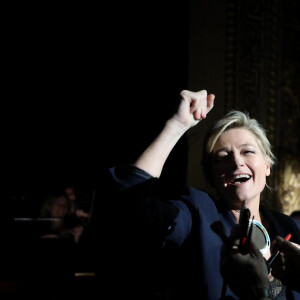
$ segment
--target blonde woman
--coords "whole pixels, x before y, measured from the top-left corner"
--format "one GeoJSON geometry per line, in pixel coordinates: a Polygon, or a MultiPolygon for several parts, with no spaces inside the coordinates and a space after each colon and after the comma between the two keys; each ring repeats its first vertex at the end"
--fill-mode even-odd
{"type": "MultiPolygon", "coordinates": [[[[185,90],[181,92],[181,101],[175,114],[165,122],[165,126],[155,139],[135,161],[127,166],[117,166],[110,169],[111,176],[119,191],[119,202],[124,214],[129,213],[128,232],[133,235],[138,232],[135,237],[136,241],[146,240],[149,248],[155,245],[164,253],[164,262],[169,259],[167,274],[163,280],[161,296],[168,294],[166,299],[219,299],[223,297],[239,298],[228,286],[224,288],[223,279],[219,269],[221,240],[211,229],[211,224],[219,219],[224,225],[227,236],[239,221],[242,202],[249,209],[257,227],[261,230],[266,242],[260,252],[267,260],[270,256],[270,244],[276,236],[284,237],[289,233],[293,234],[291,241],[300,245],[300,223],[281,213],[265,209],[261,204],[261,194],[266,186],[266,181],[276,160],[273,154],[264,129],[256,120],[249,117],[247,113],[232,111],[227,114],[212,127],[206,140],[203,166],[207,178],[216,191],[218,196],[214,197],[201,190],[189,187],[180,195],[168,199],[160,198],[160,194],[156,191],[164,165],[172,149],[183,135],[193,126],[200,126],[214,106],[215,96],[204,90],[197,92],[185,90]]],[[[267,296],[274,299],[293,295],[294,299],[300,299],[300,294],[291,287],[269,274],[269,288],[267,296]]]]}

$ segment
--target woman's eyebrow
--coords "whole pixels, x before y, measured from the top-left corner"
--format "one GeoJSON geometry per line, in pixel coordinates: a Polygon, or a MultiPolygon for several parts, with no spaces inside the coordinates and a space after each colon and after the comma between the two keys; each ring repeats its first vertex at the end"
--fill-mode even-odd
{"type": "Polygon", "coordinates": [[[256,145],[249,143],[244,143],[246,144],[242,144],[238,146],[239,150],[241,148],[248,147],[250,147],[248,146],[256,148],[256,145]]]}
{"type": "MultiPolygon", "coordinates": [[[[257,148],[256,145],[249,143],[244,143],[246,144],[242,144],[238,146],[238,150],[239,149],[246,147],[252,147],[257,148]]],[[[217,153],[223,151],[230,151],[228,147],[222,147],[218,149],[215,149],[217,150],[213,153],[217,153]]]]}

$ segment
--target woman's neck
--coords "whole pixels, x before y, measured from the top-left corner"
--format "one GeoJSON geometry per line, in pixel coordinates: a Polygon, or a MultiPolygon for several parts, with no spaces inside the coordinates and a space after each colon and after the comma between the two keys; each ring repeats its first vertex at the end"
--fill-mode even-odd
{"type": "MultiPolygon", "coordinates": [[[[251,220],[254,216],[254,219],[261,223],[262,222],[259,210],[259,202],[255,202],[254,204],[253,202],[248,204],[246,202],[245,207],[249,209],[251,214],[250,218],[251,220]]],[[[240,222],[239,221],[240,216],[241,208],[235,208],[230,210],[232,211],[236,223],[240,222]]]]}

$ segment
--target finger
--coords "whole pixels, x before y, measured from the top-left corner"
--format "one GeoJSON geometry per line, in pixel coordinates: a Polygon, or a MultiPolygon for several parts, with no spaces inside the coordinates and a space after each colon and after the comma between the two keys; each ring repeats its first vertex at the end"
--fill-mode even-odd
{"type": "Polygon", "coordinates": [[[207,98],[203,101],[201,101],[200,108],[201,108],[200,115],[201,118],[204,119],[207,117],[207,98]]]}
{"type": "Polygon", "coordinates": [[[281,252],[273,263],[272,266],[272,274],[276,277],[281,280],[285,275],[286,270],[285,259],[281,252]]]}
{"type": "Polygon", "coordinates": [[[279,247],[282,243],[284,239],[280,236],[276,236],[273,241],[270,248],[271,252],[272,254],[272,252],[276,252],[277,251],[279,247]]]}
{"type": "Polygon", "coordinates": [[[201,113],[202,109],[198,107],[198,108],[192,111],[193,115],[195,120],[200,120],[202,118],[201,113]]]}
{"type": "Polygon", "coordinates": [[[292,245],[296,248],[299,249],[300,252],[300,245],[292,242],[290,242],[288,243],[292,245]]]}
{"type": "Polygon", "coordinates": [[[200,107],[197,108],[195,112],[194,110],[194,114],[193,112],[194,117],[196,120],[205,119],[206,117],[206,105],[200,104],[200,107]]]}
{"type": "Polygon", "coordinates": [[[193,115],[195,120],[199,120],[205,118],[206,118],[206,114],[207,98],[207,92],[205,89],[193,94],[192,100],[190,113],[191,112],[193,115]]]}
{"type": "Polygon", "coordinates": [[[207,113],[212,109],[214,105],[215,95],[213,94],[209,94],[207,97],[207,113]]]}
{"type": "Polygon", "coordinates": [[[201,104],[203,101],[206,102],[207,95],[207,91],[205,90],[201,90],[201,91],[193,93],[184,93],[185,98],[186,97],[189,97],[190,99],[191,104],[191,108],[193,112],[197,109],[198,109],[201,104]]]}
{"type": "Polygon", "coordinates": [[[200,93],[200,106],[201,110],[200,115],[201,118],[206,118],[207,114],[207,92],[206,90],[202,90],[200,93]]]}
{"type": "Polygon", "coordinates": [[[214,104],[215,95],[213,94],[209,94],[208,96],[206,92],[206,101],[203,101],[202,103],[201,112],[201,116],[202,118],[206,118],[208,113],[209,113],[212,108],[213,108],[214,104]]]}
{"type": "Polygon", "coordinates": [[[189,98],[190,104],[190,113],[194,113],[198,108],[200,103],[199,99],[195,98],[189,98]]]}
{"type": "Polygon", "coordinates": [[[279,236],[278,235],[275,239],[273,244],[272,245],[272,250],[276,250],[275,249],[279,250],[283,252],[287,252],[295,255],[300,256],[300,245],[296,244],[286,240],[279,236]]]}
{"type": "Polygon", "coordinates": [[[193,92],[188,90],[182,90],[180,94],[181,99],[186,101],[189,102],[191,107],[193,107],[194,111],[197,107],[197,103],[193,103],[196,101],[200,99],[202,97],[200,96],[206,95],[207,97],[207,93],[206,90],[202,90],[197,92],[193,92]]]}

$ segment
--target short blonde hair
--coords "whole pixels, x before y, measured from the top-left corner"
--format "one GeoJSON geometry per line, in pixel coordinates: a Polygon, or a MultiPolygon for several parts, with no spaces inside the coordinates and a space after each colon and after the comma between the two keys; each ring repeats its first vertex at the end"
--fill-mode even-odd
{"type": "Polygon", "coordinates": [[[263,154],[266,160],[270,164],[270,168],[272,168],[276,162],[276,158],[271,149],[271,145],[267,137],[266,131],[260,123],[255,119],[250,117],[248,112],[244,112],[236,110],[230,110],[224,117],[217,121],[207,134],[204,146],[203,160],[203,164],[204,172],[208,177],[211,182],[211,176],[210,172],[212,151],[219,137],[226,131],[230,129],[237,128],[242,128],[247,130],[253,134],[259,147],[263,154]]]}

